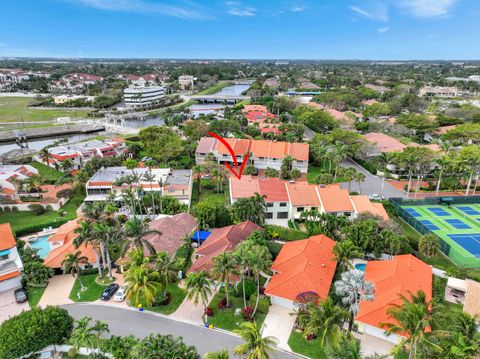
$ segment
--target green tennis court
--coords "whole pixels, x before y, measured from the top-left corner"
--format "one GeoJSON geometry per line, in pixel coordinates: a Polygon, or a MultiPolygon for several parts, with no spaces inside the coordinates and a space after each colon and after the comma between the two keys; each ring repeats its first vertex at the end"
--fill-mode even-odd
{"type": "Polygon", "coordinates": [[[432,232],[438,236],[441,240],[441,247],[443,252],[450,257],[453,262],[460,266],[475,268],[480,268],[480,203],[478,204],[458,204],[449,206],[443,205],[432,204],[400,206],[404,211],[404,215],[410,218],[408,222],[422,233],[432,232]]]}

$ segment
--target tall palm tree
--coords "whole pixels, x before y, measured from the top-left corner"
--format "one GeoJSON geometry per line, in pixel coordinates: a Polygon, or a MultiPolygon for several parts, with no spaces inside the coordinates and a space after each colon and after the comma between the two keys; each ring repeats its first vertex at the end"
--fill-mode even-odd
{"type": "Polygon", "coordinates": [[[205,169],[203,165],[197,165],[192,168],[193,174],[195,177],[196,175],[197,185],[197,195],[199,198],[201,191],[201,177],[202,175],[205,171],[205,169]]]}
{"type": "Polygon", "coordinates": [[[161,235],[162,233],[157,230],[150,230],[147,226],[141,219],[135,217],[125,223],[125,233],[129,240],[125,242],[122,248],[121,255],[124,256],[129,249],[134,248],[141,248],[149,252],[149,254],[155,254],[156,250],[154,246],[147,238],[152,235],[161,235]]]}
{"type": "Polygon", "coordinates": [[[113,220],[113,221],[106,222],[106,221],[93,224],[93,232],[97,238],[100,238],[100,244],[104,249],[106,263],[108,270],[109,279],[113,279],[112,268],[112,260],[111,262],[109,247],[114,244],[119,244],[120,240],[124,238],[124,234],[117,222],[113,220]]]}
{"type": "Polygon", "coordinates": [[[252,248],[252,263],[250,269],[253,273],[253,275],[257,285],[257,291],[255,307],[252,315],[254,316],[257,310],[260,297],[260,277],[261,273],[265,271],[270,269],[272,262],[272,257],[267,246],[261,245],[254,245],[252,248]]]}
{"type": "Polygon", "coordinates": [[[451,166],[451,160],[449,156],[445,154],[445,156],[438,158],[437,161],[436,161],[440,168],[439,171],[436,188],[436,196],[438,196],[441,187],[441,183],[443,178],[443,175],[447,169],[451,166]]]}
{"type": "Polygon", "coordinates": [[[150,169],[149,171],[144,174],[143,176],[144,180],[148,182],[150,187],[150,194],[152,198],[152,212],[155,217],[155,202],[153,188],[153,182],[154,182],[156,178],[151,171],[150,169]]]}
{"type": "Polygon", "coordinates": [[[355,175],[355,180],[358,184],[359,188],[359,194],[363,193],[362,192],[361,183],[365,181],[366,175],[361,172],[357,172],[355,175]]]}
{"type": "Polygon", "coordinates": [[[251,241],[242,241],[236,248],[234,255],[236,263],[239,265],[240,269],[241,278],[243,293],[243,299],[244,307],[248,306],[247,305],[245,291],[245,274],[253,264],[254,258],[251,251],[253,244],[251,241]]]}
{"type": "Polygon", "coordinates": [[[74,232],[80,235],[74,239],[74,244],[77,249],[81,244],[87,245],[91,245],[95,255],[97,268],[98,269],[99,277],[101,278],[103,277],[102,264],[100,260],[101,255],[98,252],[98,241],[96,235],[93,231],[93,228],[89,222],[85,221],[81,221],[78,228],[74,232]]]}
{"type": "Polygon", "coordinates": [[[343,335],[341,328],[343,323],[348,317],[348,312],[344,309],[334,304],[333,300],[329,296],[325,301],[321,301],[317,304],[311,302],[306,304],[306,309],[302,311],[299,311],[298,319],[300,324],[304,327],[304,331],[307,336],[313,334],[318,336],[320,341],[320,345],[322,349],[333,348],[335,349],[339,347],[339,344],[343,335]]]}
{"type": "Polygon", "coordinates": [[[230,284],[232,277],[239,274],[238,267],[232,252],[224,252],[213,258],[213,266],[211,271],[212,279],[220,281],[224,285],[226,296],[226,306],[229,307],[230,306],[229,295],[229,290],[230,284]]]}
{"type": "MultiPolygon", "coordinates": [[[[39,159],[47,165],[51,164],[50,163],[53,159],[53,157],[48,148],[49,147],[43,147],[39,152],[39,159]]],[[[53,163],[54,163],[56,170],[58,167],[58,165],[55,160],[53,163]]]]}
{"type": "Polygon", "coordinates": [[[377,160],[378,162],[378,166],[377,170],[381,170],[383,174],[382,177],[381,191],[381,195],[383,195],[384,191],[384,185],[386,176],[386,172],[388,168],[388,166],[392,163],[393,155],[392,153],[381,153],[377,160]]]}
{"type": "Polygon", "coordinates": [[[74,346],[77,350],[82,347],[90,349],[96,348],[98,343],[98,336],[96,331],[93,326],[90,326],[91,317],[84,317],[74,322],[74,328],[71,336],[68,342],[74,346]]]}
{"type": "Polygon", "coordinates": [[[440,243],[438,237],[432,233],[430,233],[421,237],[418,244],[420,253],[428,257],[434,256],[440,248],[440,243]]]}
{"type": "Polygon", "coordinates": [[[158,294],[162,288],[162,285],[159,273],[151,269],[145,264],[138,265],[131,265],[125,274],[125,282],[130,283],[126,291],[126,296],[127,300],[137,306],[140,304],[142,298],[145,305],[150,306],[154,303],[158,296],[158,294]]]}
{"type": "Polygon", "coordinates": [[[86,256],[82,256],[80,251],[76,251],[75,253],[67,253],[64,260],[61,263],[63,267],[64,274],[70,273],[77,278],[81,286],[81,290],[83,291],[86,289],[83,284],[80,277],[81,277],[82,266],[88,264],[88,259],[86,256]]]}
{"type": "Polygon", "coordinates": [[[176,281],[178,277],[178,267],[177,263],[174,258],[170,256],[165,252],[161,252],[156,254],[155,261],[155,270],[157,270],[160,276],[160,281],[164,289],[163,292],[163,298],[166,298],[168,285],[176,281]]]}
{"type": "Polygon", "coordinates": [[[209,296],[212,294],[211,285],[212,284],[208,277],[207,273],[204,271],[196,273],[193,272],[188,274],[186,280],[185,285],[188,292],[186,297],[190,300],[193,299],[195,306],[201,301],[204,308],[207,308],[209,296]]]}
{"type": "Polygon", "coordinates": [[[242,339],[245,343],[239,345],[234,349],[234,353],[247,359],[270,359],[270,353],[273,353],[277,343],[277,339],[271,336],[263,337],[258,327],[256,322],[245,322],[241,324],[239,329],[234,330],[242,339]]]}
{"type": "Polygon", "coordinates": [[[443,334],[439,330],[435,330],[435,324],[430,302],[427,301],[425,293],[421,289],[415,294],[409,293],[409,296],[399,295],[403,304],[392,304],[387,310],[388,315],[395,321],[379,324],[386,329],[385,332],[387,335],[396,334],[407,335],[393,350],[398,353],[406,348],[409,354],[409,359],[413,359],[417,357],[418,345],[426,345],[431,346],[441,351],[441,348],[429,338],[443,334]]]}
{"type": "Polygon", "coordinates": [[[375,288],[373,283],[364,280],[365,272],[358,270],[351,270],[341,274],[341,279],[335,282],[335,293],[340,296],[344,305],[349,307],[350,316],[349,325],[349,331],[351,331],[353,327],[355,317],[358,313],[360,309],[360,301],[373,301],[375,298],[375,288]]]}
{"type": "Polygon", "coordinates": [[[352,259],[362,257],[363,255],[359,248],[350,240],[344,240],[336,243],[333,250],[335,261],[339,262],[342,268],[342,270],[344,273],[347,267],[353,270],[353,265],[351,262],[352,259]]]}

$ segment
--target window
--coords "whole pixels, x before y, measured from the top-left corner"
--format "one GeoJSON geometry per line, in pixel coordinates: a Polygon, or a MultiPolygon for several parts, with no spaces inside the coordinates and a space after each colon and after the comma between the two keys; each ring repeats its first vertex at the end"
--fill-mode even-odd
{"type": "Polygon", "coordinates": [[[311,207],[311,210],[318,210],[318,208],[316,207],[311,207]]]}
{"type": "Polygon", "coordinates": [[[273,203],[266,203],[266,206],[271,208],[272,206],[273,208],[273,203]]]}
{"type": "Polygon", "coordinates": [[[0,261],[7,260],[9,257],[9,255],[7,254],[3,255],[0,255],[0,261]]]}
{"type": "Polygon", "coordinates": [[[280,205],[280,207],[286,207],[287,205],[287,203],[285,202],[281,202],[280,205]]]}
{"type": "Polygon", "coordinates": [[[297,210],[297,212],[301,212],[304,211],[304,207],[298,207],[297,210]]]}
{"type": "Polygon", "coordinates": [[[273,213],[268,212],[265,214],[265,218],[268,219],[272,219],[273,217],[273,213]]]}
{"type": "Polygon", "coordinates": [[[351,216],[351,212],[344,212],[343,214],[345,214],[343,215],[348,217],[351,216]]]}
{"type": "Polygon", "coordinates": [[[264,157],[259,157],[260,160],[264,160],[266,158],[264,157]]]}
{"type": "Polygon", "coordinates": [[[277,219],[284,219],[288,218],[288,212],[278,212],[277,215],[277,219]]]}

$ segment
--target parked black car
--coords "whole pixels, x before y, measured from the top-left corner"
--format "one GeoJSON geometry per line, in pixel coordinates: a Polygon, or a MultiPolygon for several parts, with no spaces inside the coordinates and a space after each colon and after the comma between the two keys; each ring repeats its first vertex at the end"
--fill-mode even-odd
{"type": "Polygon", "coordinates": [[[108,300],[112,297],[119,288],[119,285],[115,283],[114,283],[110,285],[103,291],[103,292],[101,296],[101,300],[107,301],[108,300]]]}
{"type": "Polygon", "coordinates": [[[23,303],[27,301],[28,299],[26,290],[23,288],[19,288],[14,291],[14,293],[15,299],[17,303],[23,303]]]}

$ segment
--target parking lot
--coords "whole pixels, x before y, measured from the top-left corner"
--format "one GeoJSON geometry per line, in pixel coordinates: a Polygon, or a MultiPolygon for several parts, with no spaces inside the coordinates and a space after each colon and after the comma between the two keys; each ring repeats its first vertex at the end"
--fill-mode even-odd
{"type": "Polygon", "coordinates": [[[0,323],[12,316],[19,314],[22,310],[26,310],[30,309],[28,302],[23,303],[21,304],[17,304],[14,297],[14,289],[12,289],[4,292],[0,292],[0,323]]]}

